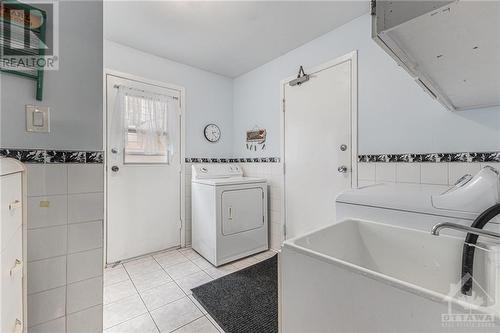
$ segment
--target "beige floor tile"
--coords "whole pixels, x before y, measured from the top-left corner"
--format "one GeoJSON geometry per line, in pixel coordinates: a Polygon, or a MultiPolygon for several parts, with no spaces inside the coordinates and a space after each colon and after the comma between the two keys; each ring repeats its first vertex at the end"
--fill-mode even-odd
{"type": "Polygon", "coordinates": [[[104,269],[104,286],[110,285],[116,283],[124,281],[129,280],[129,277],[126,271],[122,265],[112,268],[108,268],[104,269]]]}
{"type": "Polygon", "coordinates": [[[104,333],[158,333],[158,329],[157,329],[155,324],[148,312],[147,314],[145,314],[129,320],[125,322],[112,327],[108,329],[104,330],[104,333]]]}
{"type": "Polygon", "coordinates": [[[189,295],[192,294],[191,289],[206,283],[212,281],[212,279],[207,273],[203,271],[200,271],[182,278],[176,280],[177,284],[181,287],[184,292],[189,295]]]}
{"type": "Polygon", "coordinates": [[[152,257],[148,257],[138,260],[140,261],[135,261],[123,264],[125,268],[131,277],[152,273],[158,271],[162,269],[160,265],[152,257]]]}
{"type": "Polygon", "coordinates": [[[163,270],[159,270],[151,273],[133,276],[132,281],[137,289],[138,291],[142,291],[153,288],[158,286],[172,281],[169,275],[163,270]]]}
{"type": "Polygon", "coordinates": [[[190,260],[181,253],[177,251],[169,253],[165,253],[164,255],[154,257],[159,264],[164,268],[165,268],[181,263],[189,261],[190,260]]]}
{"type": "Polygon", "coordinates": [[[161,333],[167,333],[179,328],[203,316],[201,312],[191,300],[187,297],[181,299],[168,304],[158,309],[151,312],[152,317],[159,328],[161,333]]]}
{"type": "Polygon", "coordinates": [[[104,304],[108,304],[133,295],[137,295],[137,291],[132,283],[129,279],[124,281],[113,284],[105,287],[104,292],[103,300],[104,304]]]}
{"type": "Polygon", "coordinates": [[[177,333],[219,333],[218,329],[216,329],[214,325],[205,317],[202,317],[182,327],[175,331],[177,333]]]}
{"type": "Polygon", "coordinates": [[[149,311],[152,311],[156,309],[174,301],[182,298],[186,296],[182,290],[175,282],[170,282],[159,286],[139,293],[140,294],[149,311]]]}
{"type": "Polygon", "coordinates": [[[110,304],[103,306],[103,328],[106,329],[134,318],[140,315],[147,313],[147,310],[139,295],[133,295],[110,304]]]}
{"type": "Polygon", "coordinates": [[[182,263],[165,268],[166,271],[174,280],[179,279],[183,277],[197,272],[201,270],[201,269],[192,262],[191,261],[187,261],[187,262],[182,263]]]}

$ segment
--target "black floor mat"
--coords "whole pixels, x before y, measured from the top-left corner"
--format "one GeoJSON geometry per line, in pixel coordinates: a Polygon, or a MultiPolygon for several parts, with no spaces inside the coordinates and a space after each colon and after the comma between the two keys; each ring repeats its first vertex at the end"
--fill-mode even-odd
{"type": "Polygon", "coordinates": [[[193,295],[216,321],[226,333],[273,333],[278,332],[278,293],[277,254],[271,258],[259,263],[192,289],[193,295]]]}

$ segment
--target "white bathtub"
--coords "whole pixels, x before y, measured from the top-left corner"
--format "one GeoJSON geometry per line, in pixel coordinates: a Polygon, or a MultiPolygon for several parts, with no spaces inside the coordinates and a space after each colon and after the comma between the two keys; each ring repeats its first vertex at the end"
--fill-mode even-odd
{"type": "Polygon", "coordinates": [[[463,239],[444,236],[433,236],[426,232],[361,220],[347,220],[297,238],[286,241],[281,254],[282,332],[428,332],[441,331],[464,332],[500,331],[500,279],[500,264],[498,246],[484,246],[475,250],[474,275],[475,280],[473,288],[476,296],[463,296],[460,292],[461,259],[463,239]]]}

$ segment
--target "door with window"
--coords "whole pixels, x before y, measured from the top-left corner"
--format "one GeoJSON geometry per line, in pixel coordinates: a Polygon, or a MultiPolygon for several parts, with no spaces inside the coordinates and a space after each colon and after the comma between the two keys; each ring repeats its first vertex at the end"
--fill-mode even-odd
{"type": "Polygon", "coordinates": [[[106,245],[107,263],[112,263],[180,245],[181,225],[181,111],[181,90],[142,82],[108,74],[106,78],[107,114],[106,159],[107,201],[106,245]]]}

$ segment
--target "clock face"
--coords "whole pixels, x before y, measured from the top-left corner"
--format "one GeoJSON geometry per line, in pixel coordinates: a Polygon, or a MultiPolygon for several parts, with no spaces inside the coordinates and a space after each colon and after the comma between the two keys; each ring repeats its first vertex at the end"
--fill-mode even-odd
{"type": "Polygon", "coordinates": [[[204,135],[206,139],[210,142],[215,142],[219,141],[221,134],[220,128],[217,125],[213,124],[208,124],[204,129],[204,135]]]}

